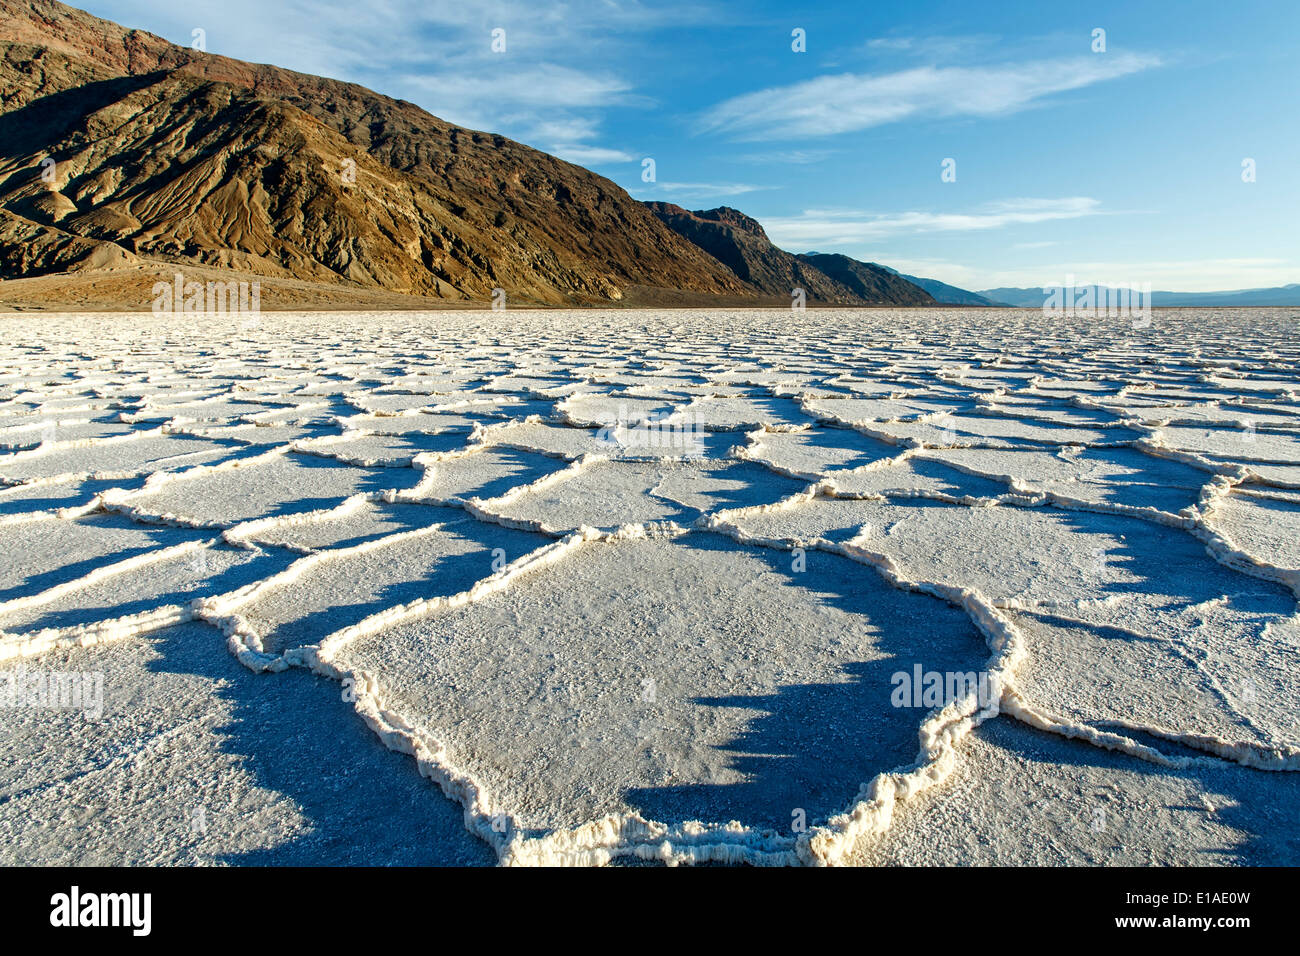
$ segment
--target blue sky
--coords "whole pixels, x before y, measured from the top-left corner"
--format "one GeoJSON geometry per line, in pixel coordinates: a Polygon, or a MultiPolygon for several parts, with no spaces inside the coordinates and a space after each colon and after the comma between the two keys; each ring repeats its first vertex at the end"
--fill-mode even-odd
{"type": "Polygon", "coordinates": [[[642,199],[661,199],[697,209],[730,204],[761,220],[776,243],[792,251],[836,251],[969,288],[1097,281],[1196,291],[1300,283],[1300,4],[1290,0],[1223,2],[898,2],[645,4],[592,0],[479,3],[408,0],[189,0],[84,0],[77,6],[189,46],[194,28],[205,30],[208,51],[349,80],[410,101],[451,122],[504,134],[595,169],[642,199]],[[505,52],[492,52],[492,30],[505,30],[505,52]],[[655,183],[642,181],[644,158],[655,160],[655,183]],[[792,50],[794,29],[804,30],[806,52],[792,50]],[[1254,160],[1255,182],[1243,182],[1243,161],[1254,160]],[[955,160],[955,181],[942,180],[945,159],[955,160]],[[1105,52],[1094,52],[1096,29],[1105,30],[1105,52]]]}

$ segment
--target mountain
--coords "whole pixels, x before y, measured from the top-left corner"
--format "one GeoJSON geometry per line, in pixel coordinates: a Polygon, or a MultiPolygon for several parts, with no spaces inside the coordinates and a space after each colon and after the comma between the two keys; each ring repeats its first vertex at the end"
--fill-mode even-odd
{"type": "Polygon", "coordinates": [[[932,296],[937,303],[948,305],[960,305],[982,307],[1005,307],[1006,303],[991,300],[979,294],[944,283],[938,280],[902,274],[887,266],[878,267],[897,275],[922,289],[932,296]]]}
{"type": "Polygon", "coordinates": [[[789,298],[795,288],[805,289],[808,301],[835,305],[926,305],[935,303],[930,295],[883,267],[858,261],[842,255],[794,255],[774,246],[758,221],[730,207],[691,211],[670,203],[649,202],[645,205],[673,230],[725,265],[737,276],[762,293],[789,298]]]}
{"type": "MultiPolygon", "coordinates": [[[[1300,306],[1300,283],[1280,287],[1199,293],[1193,292],[1154,291],[1150,293],[1152,307],[1277,307],[1300,306]]],[[[1047,297],[1042,287],[1027,288],[1000,288],[981,291],[981,295],[1000,300],[1016,307],[1042,308],[1047,297]]],[[[1095,302],[1100,289],[1102,297],[1099,301],[1105,301],[1105,286],[1079,286],[1074,289],[1075,301],[1090,287],[1095,302]]],[[[1060,288],[1058,285],[1045,288],[1060,288]]]]}
{"type": "Polygon", "coordinates": [[[985,307],[996,307],[1008,305],[1004,302],[984,295],[959,288],[934,279],[916,277],[899,273],[903,278],[925,290],[939,303],[946,304],[985,307]]]}
{"type": "Polygon", "coordinates": [[[938,300],[909,279],[879,264],[857,260],[842,254],[824,253],[808,253],[798,255],[799,260],[813,265],[865,301],[874,302],[900,302],[917,305],[934,304],[938,300]]]}
{"type": "Polygon", "coordinates": [[[191,50],[48,0],[0,0],[0,279],[58,272],[139,268],[141,263],[232,269],[242,273],[454,300],[487,299],[498,286],[512,298],[548,304],[608,302],[661,289],[704,296],[752,296],[756,290],[672,230],[610,180],[504,137],[455,127],[409,104],[349,84],[191,50]]]}

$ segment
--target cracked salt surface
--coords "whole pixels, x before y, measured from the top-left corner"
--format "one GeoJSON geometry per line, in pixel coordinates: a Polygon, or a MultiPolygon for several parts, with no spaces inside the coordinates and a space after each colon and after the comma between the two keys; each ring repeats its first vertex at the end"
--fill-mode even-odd
{"type": "Polygon", "coordinates": [[[1160,312],[1138,339],[1122,321],[1045,325],[1022,312],[734,312],[642,313],[278,315],[252,329],[211,317],[189,326],[150,316],[7,317],[0,364],[0,693],[24,672],[103,673],[103,716],[27,706],[0,708],[0,858],[3,862],[600,864],[619,861],[797,863],[1298,863],[1293,821],[1300,798],[1300,360],[1295,311],[1160,312]],[[987,671],[990,695],[961,694],[946,706],[894,707],[897,673],[987,671]]]}

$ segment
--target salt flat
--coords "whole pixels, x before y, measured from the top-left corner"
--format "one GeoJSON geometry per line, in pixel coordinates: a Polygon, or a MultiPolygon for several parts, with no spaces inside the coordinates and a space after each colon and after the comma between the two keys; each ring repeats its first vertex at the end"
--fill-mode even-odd
{"type": "Polygon", "coordinates": [[[498,312],[227,316],[5,315],[0,379],[0,863],[288,863],[599,864],[617,862],[798,864],[981,863],[1300,863],[1300,616],[1300,311],[1157,311],[1146,329],[1119,318],[1048,320],[1031,311],[949,310],[498,312]],[[31,690],[58,675],[100,680],[102,703],[56,701],[31,690]],[[899,688],[932,673],[956,693],[901,701],[899,688]]]}

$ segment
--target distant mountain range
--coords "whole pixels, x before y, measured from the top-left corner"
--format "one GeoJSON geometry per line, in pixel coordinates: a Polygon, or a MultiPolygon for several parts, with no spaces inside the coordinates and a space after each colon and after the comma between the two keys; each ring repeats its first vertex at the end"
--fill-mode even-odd
{"type": "MultiPolygon", "coordinates": [[[[1191,292],[1151,291],[1149,306],[1154,307],[1277,307],[1300,306],[1300,283],[1280,287],[1216,292],[1191,292]]],[[[1048,296],[1041,287],[1033,288],[1001,288],[982,290],[979,295],[1016,307],[1042,307],[1048,296]]],[[[1090,288],[1094,301],[1105,301],[1106,286],[1079,286],[1074,289],[1075,301],[1090,288]]]]}
{"type": "Polygon", "coordinates": [[[980,294],[949,285],[938,280],[919,277],[898,273],[901,277],[926,291],[940,304],[960,305],[982,307],[995,307],[1008,305],[1008,303],[980,294]]]}

